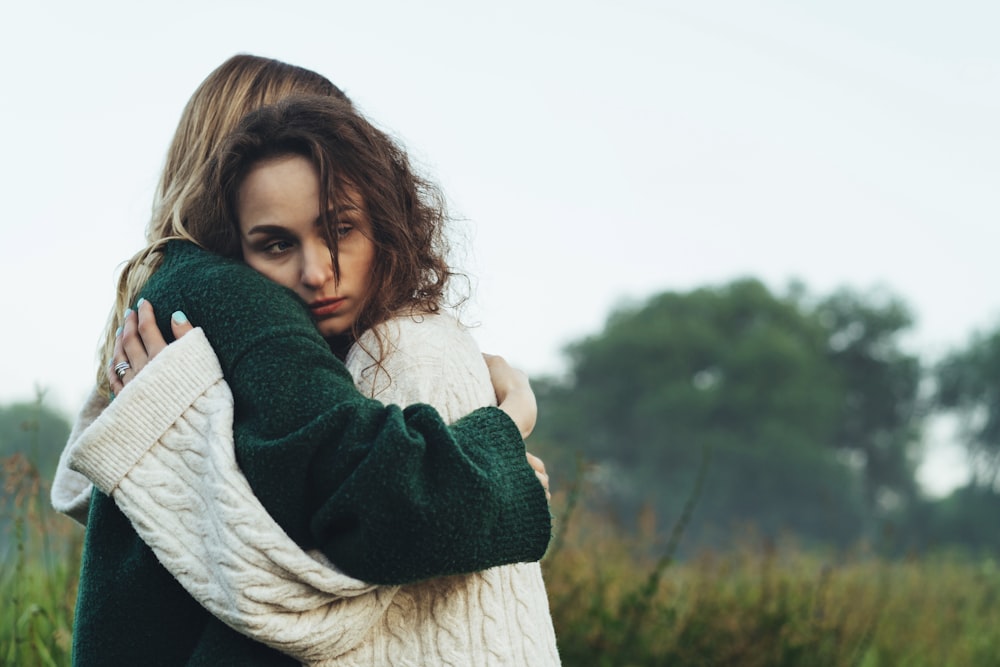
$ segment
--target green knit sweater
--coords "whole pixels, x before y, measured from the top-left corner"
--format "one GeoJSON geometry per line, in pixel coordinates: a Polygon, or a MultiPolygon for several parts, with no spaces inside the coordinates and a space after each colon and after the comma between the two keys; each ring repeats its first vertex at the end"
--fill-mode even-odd
{"type": "MultiPolygon", "coordinates": [[[[234,431],[237,460],[262,505],[302,548],[320,548],[345,573],[374,583],[393,584],[541,558],[547,546],[552,525],[544,492],[524,456],[524,446],[514,423],[497,408],[481,408],[448,428],[430,406],[388,407],[359,395],[348,372],[316,331],[302,302],[293,294],[240,263],[222,259],[183,241],[169,244],[162,264],[141,293],[155,305],[161,330],[169,336],[169,313],[182,309],[212,343],[235,399],[234,431]]],[[[89,515],[74,630],[74,665],[294,665],[287,657],[236,633],[206,612],[167,573],[108,496],[95,492],[89,515]]]]}

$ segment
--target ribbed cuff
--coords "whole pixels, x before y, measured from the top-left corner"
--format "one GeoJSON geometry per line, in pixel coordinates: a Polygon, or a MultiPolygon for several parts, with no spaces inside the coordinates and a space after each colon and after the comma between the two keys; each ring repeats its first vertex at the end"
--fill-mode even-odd
{"type": "Polygon", "coordinates": [[[69,453],[69,467],[85,475],[104,493],[109,494],[159,439],[204,392],[223,377],[217,357],[200,328],[196,328],[175,342],[170,344],[139,373],[84,432],[69,453]]]}

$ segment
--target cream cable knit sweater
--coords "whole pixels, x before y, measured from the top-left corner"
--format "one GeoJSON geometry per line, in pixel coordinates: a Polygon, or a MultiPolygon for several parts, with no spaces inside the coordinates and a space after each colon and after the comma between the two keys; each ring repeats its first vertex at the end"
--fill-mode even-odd
{"type": "MultiPolygon", "coordinates": [[[[469,575],[441,578],[401,587],[375,587],[342,575],[318,554],[307,554],[297,547],[263,509],[236,465],[232,444],[232,401],[213,352],[199,329],[164,350],[102,414],[102,401],[94,397],[80,414],[81,423],[96,418],[85,431],[78,422],[63,457],[53,490],[53,501],[59,510],[84,518],[89,483],[64,465],[79,469],[115,500],[170,572],[211,612],[237,630],[311,665],[558,665],[560,661],[538,563],[505,566],[469,575]]],[[[381,369],[364,350],[378,350],[374,336],[368,333],[350,353],[346,364],[362,391],[389,404],[431,403],[449,422],[484,404],[496,404],[487,369],[473,340],[459,324],[444,314],[397,319],[384,326],[391,346],[381,369]]]]}

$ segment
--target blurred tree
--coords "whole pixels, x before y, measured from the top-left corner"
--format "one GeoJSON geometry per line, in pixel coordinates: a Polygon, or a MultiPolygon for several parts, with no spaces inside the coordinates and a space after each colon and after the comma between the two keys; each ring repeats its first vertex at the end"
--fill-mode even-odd
{"type": "Polygon", "coordinates": [[[918,500],[906,517],[910,521],[903,539],[896,539],[900,547],[908,551],[960,547],[968,552],[989,554],[995,557],[1000,551],[1000,534],[994,528],[996,517],[1000,511],[1000,492],[971,481],[966,485],[956,489],[944,498],[918,500]]]}
{"type": "Polygon", "coordinates": [[[843,415],[845,378],[834,365],[829,346],[831,330],[801,302],[801,289],[778,298],[757,280],[741,280],[722,287],[656,295],[645,303],[614,312],[601,333],[569,346],[570,374],[565,380],[537,383],[542,418],[536,431],[540,440],[579,450],[596,465],[596,480],[624,512],[632,512],[642,502],[656,497],[662,518],[670,518],[690,491],[703,447],[714,449],[713,467],[696,514],[702,525],[711,523],[723,530],[732,522],[750,522],[770,534],[789,529],[802,535],[845,542],[856,538],[863,523],[864,506],[859,471],[837,456],[835,447],[843,415]]]}
{"type": "Polygon", "coordinates": [[[843,288],[820,302],[815,311],[827,332],[828,354],[843,392],[836,422],[834,445],[863,471],[865,505],[875,517],[884,517],[912,503],[918,494],[915,478],[916,453],[927,408],[919,395],[923,370],[919,358],[906,353],[901,349],[900,336],[912,326],[913,318],[905,304],[898,298],[883,292],[861,294],[843,288]]]}
{"type": "Polygon", "coordinates": [[[973,485],[995,490],[1000,486],[1000,330],[989,334],[975,334],[965,349],[954,352],[941,361],[936,370],[937,389],[936,398],[939,407],[952,411],[959,421],[959,433],[970,459],[973,485]]]}

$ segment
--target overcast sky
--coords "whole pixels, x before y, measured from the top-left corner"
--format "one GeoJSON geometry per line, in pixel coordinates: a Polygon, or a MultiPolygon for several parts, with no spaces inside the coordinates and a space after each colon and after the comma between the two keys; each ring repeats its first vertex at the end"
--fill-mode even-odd
{"type": "MultiPolygon", "coordinates": [[[[475,333],[485,349],[503,354],[533,374],[559,372],[565,343],[598,331],[613,306],[666,290],[685,290],[754,275],[778,290],[795,278],[820,295],[840,286],[889,289],[913,306],[919,323],[908,343],[929,360],[1000,322],[1000,224],[1000,39],[1000,2],[964,0],[943,3],[885,0],[790,1],[544,0],[389,2],[42,2],[7,3],[0,26],[0,73],[6,89],[0,109],[3,135],[0,186],[4,210],[0,265],[5,353],[0,361],[0,403],[32,397],[35,385],[47,388],[53,403],[72,413],[89,390],[97,348],[120,263],[139,248],[164,152],[186,99],[213,68],[238,51],[268,56],[316,69],[340,85],[373,120],[402,139],[418,162],[442,184],[462,222],[462,267],[473,276],[477,294],[465,318],[482,323],[475,333]]],[[[939,486],[962,466],[943,448],[931,465],[939,486]]]]}

